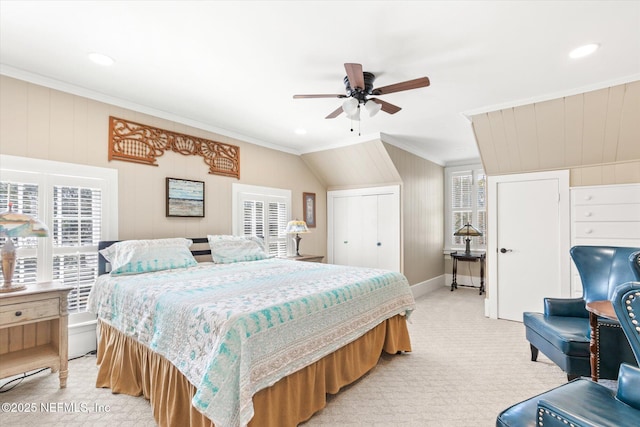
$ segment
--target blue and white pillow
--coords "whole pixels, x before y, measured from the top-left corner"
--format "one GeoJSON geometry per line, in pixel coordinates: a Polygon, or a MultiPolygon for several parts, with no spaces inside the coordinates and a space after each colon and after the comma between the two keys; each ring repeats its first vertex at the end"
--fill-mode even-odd
{"type": "Polygon", "coordinates": [[[111,275],[127,275],[172,269],[183,268],[198,265],[189,248],[193,242],[189,239],[181,238],[170,238],[166,239],[133,240],[118,242],[99,252],[111,263],[111,275]]]}
{"type": "Polygon", "coordinates": [[[220,264],[231,263],[245,261],[252,261],[265,259],[269,257],[265,251],[263,241],[256,237],[233,236],[227,235],[207,235],[211,250],[213,261],[220,264]]]}

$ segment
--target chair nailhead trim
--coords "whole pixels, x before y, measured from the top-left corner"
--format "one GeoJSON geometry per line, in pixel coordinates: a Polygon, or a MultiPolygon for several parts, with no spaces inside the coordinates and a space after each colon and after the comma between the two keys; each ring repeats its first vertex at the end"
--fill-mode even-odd
{"type": "Polygon", "coordinates": [[[547,414],[554,418],[558,419],[559,420],[568,426],[572,427],[576,427],[577,426],[573,423],[565,419],[561,416],[552,412],[547,409],[539,408],[538,411],[538,425],[540,426],[544,426],[543,418],[543,414],[547,414]]]}
{"type": "Polygon", "coordinates": [[[628,311],[628,315],[631,320],[631,323],[636,326],[635,327],[636,332],[640,333],[640,327],[638,324],[638,320],[635,319],[636,316],[634,312],[634,308],[631,305],[633,301],[636,297],[640,297],[640,292],[635,292],[633,293],[628,295],[627,298],[625,302],[627,311],[628,311]]]}

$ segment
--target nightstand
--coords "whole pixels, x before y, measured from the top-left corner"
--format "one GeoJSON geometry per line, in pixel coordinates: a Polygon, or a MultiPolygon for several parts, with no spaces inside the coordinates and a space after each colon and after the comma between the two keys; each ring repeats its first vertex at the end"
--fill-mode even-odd
{"type": "Polygon", "coordinates": [[[0,293],[0,379],[40,368],[51,368],[52,372],[59,371],[60,388],[66,387],[68,372],[68,327],[67,296],[72,287],[62,285],[56,282],[29,284],[25,290],[8,293],[0,293]]]}
{"type": "Polygon", "coordinates": [[[286,259],[298,261],[313,262],[322,262],[324,256],[318,255],[296,255],[292,256],[282,257],[282,259],[286,259]]]}

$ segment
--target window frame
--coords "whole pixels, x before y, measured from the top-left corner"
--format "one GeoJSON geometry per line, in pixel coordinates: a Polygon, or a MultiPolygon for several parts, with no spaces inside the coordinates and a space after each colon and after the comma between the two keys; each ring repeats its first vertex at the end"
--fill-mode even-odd
{"type": "MultiPolygon", "coordinates": [[[[479,224],[478,212],[482,209],[478,209],[477,198],[478,193],[477,174],[485,174],[485,206],[483,210],[485,213],[485,227],[486,225],[486,213],[487,209],[486,192],[486,188],[487,177],[481,163],[473,163],[473,164],[445,167],[445,223],[444,248],[445,252],[465,250],[465,244],[455,244],[453,240],[453,219],[452,196],[453,187],[452,182],[453,177],[461,174],[465,172],[469,172],[473,175],[472,192],[471,197],[473,202],[472,209],[472,225],[480,229],[479,224]]],[[[484,244],[479,244],[476,238],[472,238],[472,248],[474,252],[486,252],[487,247],[486,242],[487,230],[484,230],[484,244]]]]}
{"type": "MultiPolygon", "coordinates": [[[[53,186],[87,187],[100,188],[102,195],[102,215],[100,240],[114,240],[118,229],[118,170],[114,169],[39,159],[29,158],[0,154],[0,181],[27,182],[38,185],[38,193],[39,219],[53,231],[53,186]]],[[[36,250],[37,264],[36,282],[45,282],[53,280],[53,262],[54,256],[64,253],[65,249],[53,249],[53,235],[47,237],[39,238],[36,250]]],[[[91,313],[85,312],[69,313],[69,324],[81,323],[96,318],[91,313]]],[[[97,244],[95,248],[97,254],[97,244]]]]}
{"type": "MultiPolygon", "coordinates": [[[[235,183],[232,183],[232,231],[233,235],[240,236],[244,235],[243,224],[243,217],[244,213],[243,204],[246,199],[253,199],[260,200],[265,202],[274,201],[285,203],[286,208],[286,218],[291,219],[291,209],[292,191],[288,189],[284,189],[235,183]]],[[[285,237],[287,255],[292,252],[292,239],[285,237]]],[[[267,233],[265,233],[265,245],[268,249],[269,243],[267,233]]],[[[266,231],[268,228],[268,221],[263,225],[266,231]]],[[[266,214],[269,209],[265,209],[266,214]]]]}

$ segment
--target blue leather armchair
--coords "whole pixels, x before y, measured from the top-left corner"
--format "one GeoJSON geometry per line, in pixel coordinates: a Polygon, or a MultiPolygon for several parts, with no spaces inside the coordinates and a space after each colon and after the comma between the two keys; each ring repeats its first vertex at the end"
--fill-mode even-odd
{"type": "MultiPolygon", "coordinates": [[[[539,350],[560,367],[567,374],[568,380],[591,374],[590,357],[590,335],[589,314],[585,307],[586,302],[610,299],[616,285],[627,282],[640,280],[640,267],[638,263],[640,248],[585,246],[576,246],[571,249],[571,256],[580,274],[583,290],[583,298],[544,298],[544,313],[524,312],[523,316],[526,338],[530,343],[532,361],[536,361],[539,350]]],[[[602,350],[599,357],[598,376],[602,378],[616,379],[620,363],[636,363],[628,343],[617,322],[599,318],[598,324],[599,338],[602,350]]]]}
{"type": "MultiPolygon", "coordinates": [[[[561,426],[589,427],[593,426],[606,427],[615,427],[640,426],[640,368],[626,364],[620,364],[617,391],[586,379],[577,379],[544,393],[512,406],[501,413],[496,420],[496,427],[523,427],[546,426],[550,427],[561,426]]],[[[618,286],[614,291],[612,301],[622,329],[628,340],[635,355],[636,361],[640,364],[640,281],[618,286]]]]}

